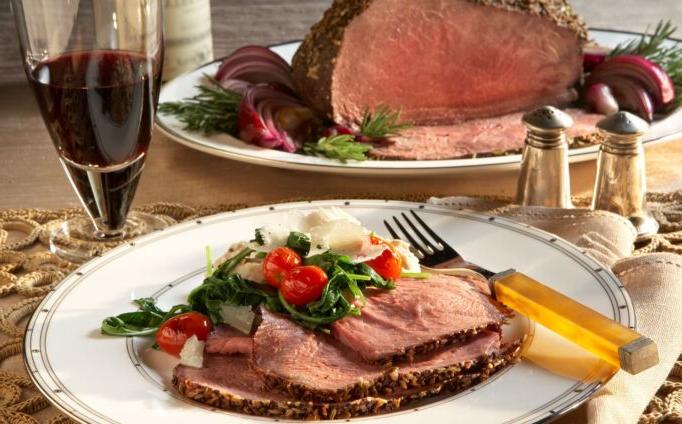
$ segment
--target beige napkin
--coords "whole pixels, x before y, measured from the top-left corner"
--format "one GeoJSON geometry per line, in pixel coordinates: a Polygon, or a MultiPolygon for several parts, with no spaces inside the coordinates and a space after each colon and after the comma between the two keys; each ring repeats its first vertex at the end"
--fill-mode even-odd
{"type": "Polygon", "coordinates": [[[576,423],[615,424],[637,423],[649,402],[665,380],[682,350],[682,256],[666,253],[659,253],[630,257],[637,233],[628,220],[612,213],[579,209],[571,210],[553,209],[537,207],[502,206],[493,202],[469,198],[454,197],[441,199],[431,198],[430,203],[461,209],[475,210],[505,217],[537,227],[563,238],[586,250],[593,258],[610,267],[629,291],[638,317],[639,332],[653,339],[659,347],[660,365],[634,377],[621,371],[583,406],[555,421],[562,424],[576,423]]]}

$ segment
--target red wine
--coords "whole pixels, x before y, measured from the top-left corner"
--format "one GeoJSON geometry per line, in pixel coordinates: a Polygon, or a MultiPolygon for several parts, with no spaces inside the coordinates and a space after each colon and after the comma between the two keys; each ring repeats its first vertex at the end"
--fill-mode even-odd
{"type": "Polygon", "coordinates": [[[123,226],[137,186],[149,144],[160,84],[160,67],[145,56],[131,52],[102,50],[68,53],[37,64],[29,75],[43,118],[66,171],[88,212],[102,228],[114,232],[123,226]]]}

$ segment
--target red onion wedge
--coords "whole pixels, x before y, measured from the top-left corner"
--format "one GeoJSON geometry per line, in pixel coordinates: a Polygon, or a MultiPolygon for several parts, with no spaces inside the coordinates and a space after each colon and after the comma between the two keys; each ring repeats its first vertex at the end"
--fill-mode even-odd
{"type": "Polygon", "coordinates": [[[611,82],[613,78],[625,78],[635,82],[646,90],[654,101],[654,105],[657,110],[663,108],[672,102],[675,97],[675,90],[673,82],[668,74],[657,64],[643,57],[635,55],[622,55],[611,58],[596,68],[587,79],[586,84],[588,86],[598,83],[603,83],[611,86],[611,82]]]}
{"type": "Polygon", "coordinates": [[[231,80],[238,80],[253,84],[267,83],[270,84],[278,84],[285,87],[290,90],[294,88],[291,76],[292,71],[290,65],[275,53],[265,47],[257,46],[247,46],[237,50],[223,61],[214,77],[226,88],[230,88],[231,80]]]}
{"type": "Polygon", "coordinates": [[[241,102],[238,117],[239,137],[246,142],[268,148],[275,148],[290,152],[295,152],[300,148],[305,140],[305,135],[315,119],[313,112],[297,99],[277,89],[267,85],[256,85],[249,89],[241,102]]]}
{"type": "Polygon", "coordinates": [[[606,84],[598,83],[587,87],[584,97],[585,101],[590,108],[600,114],[609,115],[613,114],[619,111],[619,105],[610,88],[606,84]]]}
{"type": "Polygon", "coordinates": [[[585,72],[589,72],[593,71],[596,67],[605,62],[611,49],[599,46],[593,45],[591,46],[587,46],[584,48],[583,59],[583,68],[585,72]]]}
{"type": "Polygon", "coordinates": [[[642,118],[650,122],[652,121],[655,109],[654,102],[649,93],[638,83],[630,79],[623,77],[614,77],[609,78],[608,85],[621,109],[628,110],[638,115],[642,118]]]}

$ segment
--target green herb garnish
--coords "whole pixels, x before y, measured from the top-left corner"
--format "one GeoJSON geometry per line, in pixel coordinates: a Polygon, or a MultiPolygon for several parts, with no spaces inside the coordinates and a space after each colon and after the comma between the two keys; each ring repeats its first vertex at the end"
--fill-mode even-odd
{"type": "Polygon", "coordinates": [[[619,44],[610,52],[609,56],[628,55],[637,55],[642,56],[656,63],[663,68],[673,81],[676,91],[676,97],[675,102],[676,106],[682,105],[682,44],[676,43],[669,46],[664,46],[665,41],[676,32],[677,28],[670,20],[659,22],[651,35],[648,30],[640,38],[619,44]]]}
{"type": "Polygon", "coordinates": [[[138,311],[126,313],[104,319],[101,326],[102,333],[112,336],[147,336],[154,335],[161,324],[173,317],[191,310],[190,306],[184,305],[176,305],[169,311],[164,311],[157,307],[154,299],[148,298],[133,300],[139,307],[138,311]]]}
{"type": "Polygon", "coordinates": [[[307,256],[310,250],[311,246],[311,241],[309,236],[303,233],[294,231],[290,233],[288,237],[286,246],[292,249],[302,256],[307,256]]]}
{"type": "Polygon", "coordinates": [[[364,143],[357,142],[353,135],[337,135],[333,136],[320,138],[317,142],[308,142],[303,147],[303,153],[308,155],[325,157],[339,160],[344,163],[350,160],[364,161],[368,159],[367,154],[372,148],[372,146],[364,143]]]}
{"type": "Polygon", "coordinates": [[[203,284],[193,290],[188,297],[188,302],[192,310],[198,311],[210,317],[215,324],[222,321],[220,313],[223,304],[226,303],[237,306],[255,306],[264,304],[271,310],[278,312],[281,308],[277,299],[276,291],[268,286],[258,284],[243,278],[238,274],[216,274],[204,280],[203,284]]]}
{"type": "Polygon", "coordinates": [[[379,139],[398,135],[405,130],[411,128],[410,124],[401,122],[401,111],[391,111],[387,106],[379,106],[374,112],[366,111],[360,126],[360,133],[367,137],[379,139]]]}
{"type": "Polygon", "coordinates": [[[206,134],[221,133],[236,134],[238,130],[238,114],[241,96],[234,92],[221,87],[216,81],[211,79],[212,85],[199,85],[195,88],[200,92],[193,97],[177,102],[160,103],[158,111],[163,114],[174,115],[185,125],[184,129],[191,131],[200,131],[206,134]]]}

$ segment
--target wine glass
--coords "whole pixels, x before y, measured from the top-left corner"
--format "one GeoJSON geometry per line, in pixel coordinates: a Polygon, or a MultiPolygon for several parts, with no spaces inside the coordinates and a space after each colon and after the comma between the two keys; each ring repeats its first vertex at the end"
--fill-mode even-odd
{"type": "Polygon", "coordinates": [[[55,221],[47,226],[51,251],[72,261],[81,262],[120,242],[166,226],[166,221],[153,215],[129,211],[145,162],[158,101],[163,59],[162,0],[11,0],[10,4],[16,21],[25,71],[38,103],[44,121],[59,155],[59,159],[89,218],[76,218],[63,222],[55,221]]]}

